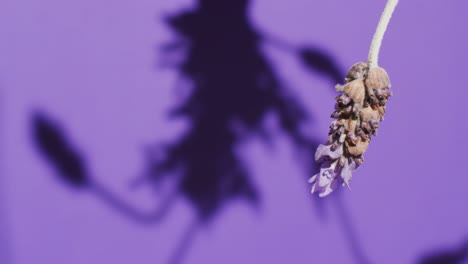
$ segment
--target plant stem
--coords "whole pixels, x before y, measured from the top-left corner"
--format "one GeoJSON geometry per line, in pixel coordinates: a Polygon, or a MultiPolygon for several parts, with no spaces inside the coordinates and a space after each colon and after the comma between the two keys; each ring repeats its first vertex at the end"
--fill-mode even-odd
{"type": "Polygon", "coordinates": [[[378,66],[378,58],[380,49],[382,42],[383,37],[395,8],[398,3],[398,0],[388,0],[388,1],[382,14],[378,25],[371,44],[369,52],[368,60],[369,68],[373,68],[378,66]]]}

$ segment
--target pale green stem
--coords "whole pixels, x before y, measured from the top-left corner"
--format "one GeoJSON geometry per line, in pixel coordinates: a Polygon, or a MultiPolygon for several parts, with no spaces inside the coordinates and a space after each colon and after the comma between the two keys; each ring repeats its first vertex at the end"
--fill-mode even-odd
{"type": "Polygon", "coordinates": [[[369,68],[378,67],[378,61],[379,53],[383,38],[385,32],[388,26],[389,22],[397,4],[398,4],[398,0],[388,0],[379,22],[370,47],[368,59],[369,68]]]}

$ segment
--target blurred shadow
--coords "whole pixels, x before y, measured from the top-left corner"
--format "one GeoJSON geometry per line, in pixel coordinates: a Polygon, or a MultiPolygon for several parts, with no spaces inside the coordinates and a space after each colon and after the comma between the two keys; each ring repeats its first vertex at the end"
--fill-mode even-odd
{"type": "Polygon", "coordinates": [[[187,54],[181,63],[168,62],[168,66],[176,65],[182,77],[190,82],[190,95],[169,114],[173,118],[183,118],[190,121],[190,130],[177,141],[153,151],[164,155],[156,155],[150,165],[149,176],[156,184],[168,175],[174,175],[175,171],[181,169],[180,190],[193,204],[202,219],[208,219],[227,201],[235,197],[244,197],[253,204],[258,203],[259,195],[235,153],[234,149],[245,138],[252,135],[260,135],[267,141],[270,137],[263,121],[266,115],[273,113],[278,117],[280,128],[289,136],[300,151],[315,152],[316,142],[302,133],[300,127],[311,121],[305,109],[288,90],[284,88],[261,49],[262,42],[267,41],[282,49],[290,51],[305,63],[309,68],[336,81],[341,74],[331,57],[314,49],[298,49],[266,34],[255,30],[248,19],[249,0],[200,0],[195,10],[187,11],[166,18],[167,23],[179,36],[179,40],[164,46],[162,50],[167,53],[180,52],[187,54]]]}
{"type": "MultiPolygon", "coordinates": [[[[4,195],[5,191],[4,185],[4,181],[0,181],[0,264],[8,264],[12,263],[12,256],[11,249],[12,247],[11,242],[10,225],[8,219],[7,211],[5,205],[6,196],[4,195]]],[[[1,174],[0,177],[4,177],[1,174]]],[[[1,178],[0,180],[2,180],[5,178],[1,178]]]]}
{"type": "Polygon", "coordinates": [[[338,216],[339,221],[341,225],[345,239],[353,257],[356,263],[363,264],[370,264],[372,263],[366,253],[363,245],[360,239],[359,239],[357,231],[355,229],[353,220],[348,211],[348,208],[346,207],[343,195],[343,189],[338,189],[334,197],[332,198],[337,210],[338,216]]]}
{"type": "MultiPolygon", "coordinates": [[[[188,80],[179,91],[189,91],[188,95],[170,114],[170,118],[182,118],[190,123],[190,130],[175,142],[161,147],[156,146],[150,153],[157,153],[149,164],[148,176],[156,186],[167,177],[177,177],[180,194],[188,199],[196,210],[201,224],[206,224],[229,200],[242,198],[252,205],[258,206],[260,195],[234,150],[243,140],[253,135],[259,135],[266,141],[272,140],[263,121],[268,114],[273,114],[278,118],[280,128],[306,157],[313,157],[317,143],[301,132],[301,127],[311,120],[306,110],[300,103],[282,84],[261,49],[262,43],[267,43],[289,52],[303,62],[306,67],[329,78],[334,82],[341,81],[342,75],[336,64],[329,55],[317,49],[307,48],[297,48],[268,34],[255,30],[248,17],[249,0],[199,0],[196,10],[186,11],[166,18],[167,23],[179,36],[178,40],[164,46],[162,50],[169,57],[175,53],[183,54],[182,61],[166,60],[166,66],[175,66],[184,80],[188,80]]],[[[307,162],[308,166],[314,166],[316,162],[307,162]]],[[[314,172],[315,167],[309,169],[314,172]]]]}
{"type": "Polygon", "coordinates": [[[460,264],[464,263],[464,261],[468,260],[468,239],[460,246],[456,248],[452,249],[444,249],[434,250],[421,258],[421,260],[417,263],[422,264],[460,264]]]}
{"type": "Polygon", "coordinates": [[[0,151],[0,263],[4,263],[7,264],[12,263],[11,245],[11,241],[8,217],[6,207],[7,196],[6,191],[5,181],[6,177],[5,162],[6,158],[4,149],[6,137],[5,136],[5,115],[6,111],[5,87],[3,82],[0,78],[0,142],[2,142],[2,148],[0,151]]]}
{"type": "Polygon", "coordinates": [[[298,58],[307,69],[317,73],[331,80],[332,84],[343,83],[344,73],[341,69],[330,54],[325,50],[318,47],[306,46],[296,46],[286,42],[278,37],[274,36],[269,33],[263,32],[261,34],[262,40],[276,47],[277,48],[290,53],[298,57],[298,58]]]}
{"type": "Polygon", "coordinates": [[[178,264],[183,263],[183,261],[187,254],[188,249],[189,249],[194,241],[194,239],[201,226],[200,219],[195,219],[195,220],[191,222],[191,223],[184,232],[177,246],[173,251],[169,259],[169,264],[178,264]]]}
{"type": "MultiPolygon", "coordinates": [[[[156,188],[171,180],[176,187],[164,197],[160,207],[153,212],[141,212],[128,204],[105,187],[94,182],[87,171],[82,157],[72,146],[59,126],[38,111],[33,115],[34,139],[38,149],[55,168],[62,180],[74,187],[85,188],[95,194],[100,199],[122,214],[142,224],[156,223],[163,219],[178,197],[183,197],[191,203],[196,213],[195,219],[189,226],[169,262],[173,264],[181,263],[199,228],[209,223],[226,204],[234,199],[243,199],[252,206],[259,207],[260,195],[235,150],[246,139],[256,135],[268,142],[272,139],[264,120],[267,115],[273,114],[278,118],[279,127],[291,140],[301,157],[306,157],[306,165],[311,174],[315,173],[314,153],[318,143],[301,131],[301,127],[312,121],[305,108],[281,82],[261,49],[262,43],[268,43],[296,57],[310,70],[327,78],[334,84],[341,81],[343,74],[331,56],[318,48],[296,47],[266,33],[255,30],[248,17],[249,0],[199,0],[196,9],[182,12],[165,18],[166,24],[179,35],[177,40],[162,47],[161,51],[169,58],[175,54],[183,60],[165,60],[165,66],[173,66],[179,71],[181,78],[188,81],[181,85],[181,102],[168,114],[172,119],[181,118],[189,121],[190,129],[174,142],[161,145],[150,146],[146,154],[148,164],[141,182],[150,184],[156,188]]],[[[356,243],[355,235],[350,243],[356,243]]],[[[346,222],[348,216],[342,215],[346,222]]]]}
{"type": "Polygon", "coordinates": [[[158,209],[153,212],[143,212],[132,206],[127,203],[104,186],[94,181],[89,174],[82,154],[78,152],[69,139],[65,131],[58,122],[54,121],[46,114],[36,110],[32,115],[33,133],[33,140],[38,150],[44,157],[54,168],[59,179],[64,183],[74,188],[87,190],[103,201],[117,211],[125,216],[137,221],[142,224],[151,224],[160,221],[165,215],[169,209],[175,198],[175,195],[168,195],[166,199],[158,209]]]}
{"type": "Polygon", "coordinates": [[[64,131],[56,122],[52,120],[45,114],[36,110],[32,115],[33,139],[38,149],[54,168],[62,180],[71,186],[78,188],[82,188],[90,184],[84,162],[80,154],[75,149],[67,138],[64,131]]]}

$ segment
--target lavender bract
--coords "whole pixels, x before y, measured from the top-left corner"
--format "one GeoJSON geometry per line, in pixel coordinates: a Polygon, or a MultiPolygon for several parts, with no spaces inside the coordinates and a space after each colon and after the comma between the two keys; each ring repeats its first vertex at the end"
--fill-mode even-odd
{"type": "Polygon", "coordinates": [[[321,163],[320,172],[309,179],[312,186],[311,193],[317,193],[321,197],[327,196],[341,184],[349,187],[353,172],[364,162],[363,155],[366,151],[370,142],[372,136],[376,135],[380,122],[383,121],[384,116],[388,99],[392,95],[390,89],[390,82],[387,73],[383,68],[377,67],[369,68],[367,63],[361,62],[352,66],[345,79],[345,85],[336,85],[336,90],[343,93],[336,98],[335,110],[331,117],[337,119],[331,123],[327,144],[325,145],[320,144],[315,153],[315,161],[321,163]]]}

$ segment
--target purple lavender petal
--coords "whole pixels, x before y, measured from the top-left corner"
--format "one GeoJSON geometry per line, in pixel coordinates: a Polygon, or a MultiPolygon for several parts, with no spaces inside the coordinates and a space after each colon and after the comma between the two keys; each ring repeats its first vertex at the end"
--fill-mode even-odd
{"type": "Polygon", "coordinates": [[[318,161],[323,157],[326,156],[330,157],[333,160],[337,159],[343,154],[343,150],[342,145],[339,145],[337,149],[333,151],[331,149],[332,145],[324,145],[320,144],[317,149],[315,155],[315,160],[318,161]]]}
{"type": "Polygon", "coordinates": [[[324,162],[321,167],[320,172],[310,178],[308,182],[312,183],[311,193],[315,193],[315,192],[319,193],[319,197],[323,197],[329,194],[338,187],[339,172],[342,168],[337,167],[338,161],[333,162],[324,162]]]}
{"type": "Polygon", "coordinates": [[[335,178],[330,184],[326,186],[324,190],[317,196],[321,197],[324,197],[330,194],[331,193],[339,186],[337,178],[335,178]]]}
{"type": "Polygon", "coordinates": [[[342,178],[345,185],[349,188],[349,184],[352,178],[352,174],[356,168],[356,163],[353,161],[352,160],[350,164],[348,161],[348,159],[345,159],[344,166],[341,172],[341,178],[342,178]]]}

